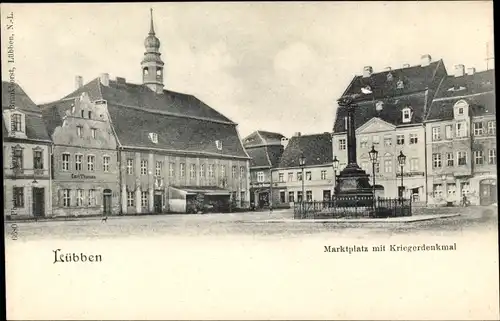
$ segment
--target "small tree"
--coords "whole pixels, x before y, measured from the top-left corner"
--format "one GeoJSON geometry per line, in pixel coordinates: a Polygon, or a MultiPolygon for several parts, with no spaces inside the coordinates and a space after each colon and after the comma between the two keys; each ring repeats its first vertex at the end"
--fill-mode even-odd
{"type": "Polygon", "coordinates": [[[195,198],[194,204],[197,212],[203,211],[204,205],[204,195],[200,193],[198,193],[195,198]]]}

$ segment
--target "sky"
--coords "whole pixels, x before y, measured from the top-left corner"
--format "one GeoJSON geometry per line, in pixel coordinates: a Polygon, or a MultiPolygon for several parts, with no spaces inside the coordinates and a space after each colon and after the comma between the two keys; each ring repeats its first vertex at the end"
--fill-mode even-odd
{"type": "Polygon", "coordinates": [[[355,2],[286,2],[182,3],[49,4],[2,4],[2,79],[9,79],[8,68],[15,67],[15,79],[37,104],[59,99],[74,89],[76,75],[82,75],[85,83],[104,73],[109,73],[111,78],[122,77],[133,83],[141,83],[140,63],[144,53],[144,40],[149,30],[150,7],[153,11],[156,35],[160,39],[166,89],[194,95],[238,124],[239,133],[242,138],[256,130],[279,132],[289,137],[295,133],[310,134],[331,131],[338,99],[355,75],[361,74],[364,66],[372,66],[375,73],[390,65],[394,70],[406,64],[419,65],[421,55],[430,54],[433,61],[443,59],[448,72],[452,73],[454,64],[462,64],[480,71],[486,69],[486,57],[493,55],[493,4],[489,2],[355,2]],[[14,63],[6,64],[8,36],[13,33],[14,63]],[[7,29],[10,12],[14,14],[13,29],[7,29]]]}

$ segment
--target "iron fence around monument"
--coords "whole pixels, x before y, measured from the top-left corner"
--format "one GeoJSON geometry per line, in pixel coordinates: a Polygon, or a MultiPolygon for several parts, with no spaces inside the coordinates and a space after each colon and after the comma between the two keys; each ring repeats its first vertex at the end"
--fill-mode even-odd
{"type": "Polygon", "coordinates": [[[346,196],[334,197],[330,200],[326,201],[313,201],[297,203],[294,204],[294,219],[317,219],[340,218],[383,218],[408,216],[412,216],[412,203],[411,198],[386,198],[380,197],[374,198],[370,196],[346,196]]]}

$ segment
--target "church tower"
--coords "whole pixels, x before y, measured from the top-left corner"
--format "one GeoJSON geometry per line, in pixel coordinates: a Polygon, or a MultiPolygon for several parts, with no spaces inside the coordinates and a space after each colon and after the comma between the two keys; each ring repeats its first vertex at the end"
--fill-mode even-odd
{"type": "Polygon", "coordinates": [[[159,94],[163,93],[163,68],[164,64],[161,58],[161,54],[159,50],[160,45],[160,41],[155,35],[153,22],[152,9],[150,9],[151,17],[151,21],[150,30],[148,35],[145,40],[144,44],[146,50],[144,54],[144,57],[141,63],[143,80],[143,84],[145,85],[153,91],[159,94]]]}

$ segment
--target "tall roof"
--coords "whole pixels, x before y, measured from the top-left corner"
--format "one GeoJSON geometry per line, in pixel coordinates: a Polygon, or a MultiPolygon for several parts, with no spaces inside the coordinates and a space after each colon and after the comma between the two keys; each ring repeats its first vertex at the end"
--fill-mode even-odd
{"type": "Polygon", "coordinates": [[[324,133],[320,134],[295,136],[290,139],[287,146],[284,151],[279,164],[279,168],[294,167],[299,167],[299,159],[303,154],[305,157],[305,162],[306,166],[322,165],[331,164],[333,155],[332,146],[332,138],[330,133],[324,133]]]}
{"type": "MultiPolygon", "coordinates": [[[[17,83],[6,82],[2,81],[2,110],[10,109],[12,104],[19,110],[25,113],[26,133],[26,138],[31,139],[50,141],[50,137],[47,132],[40,109],[17,83]]],[[[2,123],[2,130],[4,137],[7,137],[8,133],[4,120],[2,123]]]]}
{"type": "Polygon", "coordinates": [[[98,77],[60,100],[42,106],[47,125],[50,130],[59,124],[64,111],[71,108],[71,103],[84,92],[87,92],[91,100],[106,100],[111,121],[121,145],[138,148],[156,148],[170,151],[200,153],[207,155],[223,155],[233,157],[249,158],[242,145],[237,131],[236,124],[192,95],[184,94],[166,90],[161,94],[156,94],[144,85],[133,84],[122,81],[109,81],[109,86],[103,85],[98,77]],[[158,143],[152,143],[147,136],[152,132],[158,134],[158,143]],[[222,142],[222,150],[217,149],[216,140],[222,142]]]}
{"type": "Polygon", "coordinates": [[[460,77],[448,76],[440,85],[429,110],[427,115],[426,120],[430,121],[437,120],[449,120],[453,119],[453,105],[460,100],[464,100],[470,105],[473,116],[492,114],[496,114],[495,101],[495,83],[494,70],[485,70],[487,71],[478,72],[471,75],[465,75],[460,77]]]}
{"type": "Polygon", "coordinates": [[[259,130],[252,133],[243,139],[243,143],[245,148],[249,148],[264,145],[281,145],[281,138],[284,138],[285,136],[279,133],[272,132],[259,130]]]}
{"type": "Polygon", "coordinates": [[[273,168],[278,166],[282,154],[284,149],[282,145],[270,145],[266,146],[262,145],[257,147],[247,148],[246,150],[251,159],[250,162],[250,167],[271,167],[273,168]]]}

